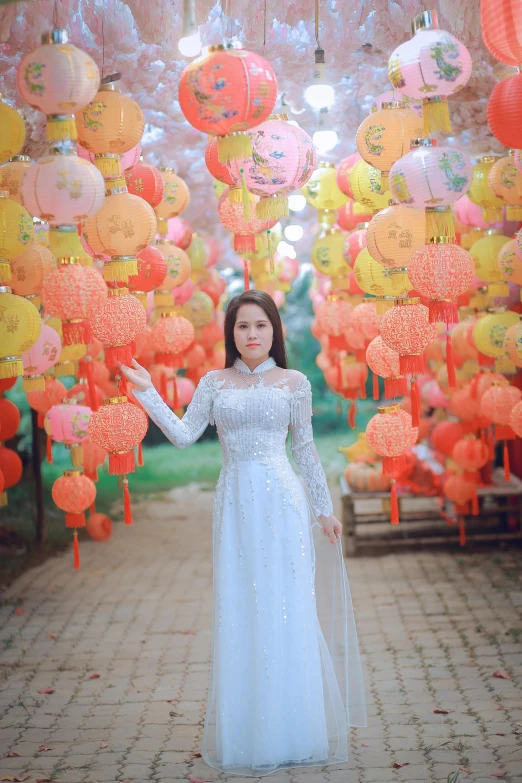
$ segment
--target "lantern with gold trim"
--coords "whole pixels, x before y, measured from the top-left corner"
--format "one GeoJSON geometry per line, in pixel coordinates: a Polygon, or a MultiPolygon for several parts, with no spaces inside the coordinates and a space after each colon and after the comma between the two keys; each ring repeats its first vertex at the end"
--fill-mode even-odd
{"type": "Polygon", "coordinates": [[[96,488],[92,480],[85,475],[81,469],[65,470],[64,474],[55,481],[52,488],[52,497],[55,504],[65,512],[66,528],[74,528],[74,567],[77,571],[80,567],[80,556],[77,529],[86,526],[85,512],[94,502],[96,495],[96,488]]]}
{"type": "Polygon", "coordinates": [[[10,261],[18,256],[28,248],[33,240],[33,225],[31,217],[26,209],[19,203],[9,198],[7,190],[0,190],[0,282],[9,282],[11,278],[10,261]]]}
{"type": "MultiPolygon", "coordinates": [[[[70,450],[73,467],[81,466],[83,461],[81,443],[89,437],[88,432],[89,421],[92,411],[90,407],[77,404],[75,398],[64,398],[62,402],[51,407],[44,416],[44,429],[51,440],[63,443],[70,450]]],[[[48,462],[52,462],[52,449],[48,440],[47,456],[48,462]]]]}
{"type": "Polygon", "coordinates": [[[348,198],[340,189],[337,183],[336,172],[336,168],[334,163],[321,161],[306,184],[301,188],[301,192],[305,197],[308,203],[317,210],[334,210],[338,209],[347,202],[348,198]]]}
{"type": "Polygon", "coordinates": [[[155,166],[145,163],[141,157],[136,164],[125,171],[125,178],[128,192],[144,199],[148,204],[154,208],[161,202],[164,190],[164,183],[160,172],[155,166]]]}
{"type": "Polygon", "coordinates": [[[374,376],[374,383],[373,396],[376,401],[379,397],[377,381],[376,375],[384,378],[384,389],[386,398],[391,398],[406,395],[408,390],[407,384],[407,380],[400,372],[399,354],[387,346],[378,334],[369,344],[366,350],[366,360],[368,365],[374,376]]]}
{"type": "Polygon", "coordinates": [[[24,296],[39,309],[40,303],[39,291],[46,276],[57,267],[56,261],[50,249],[34,241],[24,252],[11,261],[11,276],[10,285],[14,293],[20,296],[24,296]]]}
{"type": "Polygon", "coordinates": [[[481,207],[484,221],[489,222],[502,220],[502,210],[505,204],[504,200],[495,194],[489,183],[489,174],[494,165],[501,159],[501,155],[488,155],[478,159],[472,169],[472,177],[467,195],[471,201],[481,207]]]}
{"type": "Polygon", "coordinates": [[[26,171],[31,167],[32,161],[29,156],[21,155],[15,155],[0,167],[0,190],[7,190],[9,194],[9,198],[23,205],[21,193],[21,188],[26,171]]]}
{"type": "Polygon", "coordinates": [[[21,114],[2,99],[2,95],[0,92],[0,163],[7,161],[20,153],[25,141],[25,125],[21,114]]]}
{"type": "Polygon", "coordinates": [[[406,270],[413,254],[423,246],[426,240],[426,222],[424,210],[410,208],[398,203],[393,203],[372,217],[366,232],[366,242],[370,255],[374,260],[391,269],[406,270]]]}
{"type": "Polygon", "coordinates": [[[508,155],[497,160],[490,169],[488,175],[488,185],[497,197],[501,198],[506,203],[506,219],[515,221],[522,219],[522,172],[518,170],[514,162],[514,150],[510,150],[508,155]]]}
{"type": "Polygon", "coordinates": [[[522,254],[520,253],[519,246],[516,238],[508,241],[502,246],[498,255],[498,265],[501,275],[507,281],[522,287],[522,254]]]}
{"type": "Polygon", "coordinates": [[[392,195],[388,188],[388,184],[387,177],[383,177],[380,170],[372,166],[364,160],[360,160],[353,167],[350,172],[350,187],[356,201],[364,205],[373,211],[384,209],[388,205],[392,195]]]}
{"type": "Polygon", "coordinates": [[[22,355],[38,340],[41,330],[41,321],[38,311],[34,305],[24,298],[13,294],[11,288],[6,286],[0,286],[0,311],[3,315],[0,319],[0,379],[10,378],[23,375],[23,368],[22,355]]]}
{"type": "Polygon", "coordinates": [[[108,288],[108,294],[103,307],[91,318],[91,327],[93,335],[103,343],[106,363],[109,368],[118,368],[121,364],[132,365],[132,344],[135,339],[145,328],[147,321],[146,313],[140,302],[130,294],[128,288],[108,288]]]}
{"type": "Polygon", "coordinates": [[[506,332],[509,327],[519,324],[519,315],[502,307],[490,309],[488,313],[478,319],[473,328],[472,335],[476,347],[481,354],[495,359],[495,368],[498,372],[515,371],[506,355],[505,338],[506,332]]]}
{"type": "Polygon", "coordinates": [[[22,387],[25,392],[37,389],[44,391],[45,387],[44,372],[49,369],[58,361],[62,348],[61,340],[59,334],[52,328],[44,323],[41,328],[40,336],[34,345],[25,352],[22,356],[24,371],[22,382],[22,387]]]}
{"type": "Polygon", "coordinates": [[[164,187],[162,199],[155,208],[155,212],[157,220],[157,232],[161,237],[165,237],[168,233],[168,220],[178,216],[187,208],[190,202],[190,195],[189,190],[184,180],[176,174],[175,168],[170,167],[159,167],[163,182],[164,187]]]}
{"type": "Polygon", "coordinates": [[[488,284],[488,294],[493,297],[507,297],[510,292],[499,267],[498,259],[500,253],[510,238],[504,235],[499,231],[495,229],[488,229],[484,236],[477,240],[469,250],[474,262],[476,276],[488,284]]]}
{"type": "Polygon", "coordinates": [[[510,480],[510,472],[509,455],[506,442],[515,438],[515,433],[510,425],[512,411],[520,401],[522,396],[521,390],[509,384],[507,380],[494,381],[488,390],[482,396],[480,402],[481,414],[495,425],[495,436],[497,440],[504,440],[504,469],[506,482],[510,480]]]}
{"type": "Polygon", "coordinates": [[[386,345],[399,353],[401,374],[410,374],[422,373],[425,368],[425,361],[423,353],[426,348],[435,337],[437,333],[436,325],[429,322],[429,313],[428,308],[421,304],[419,298],[396,299],[394,306],[384,313],[381,321],[380,330],[381,336],[386,345]]]}

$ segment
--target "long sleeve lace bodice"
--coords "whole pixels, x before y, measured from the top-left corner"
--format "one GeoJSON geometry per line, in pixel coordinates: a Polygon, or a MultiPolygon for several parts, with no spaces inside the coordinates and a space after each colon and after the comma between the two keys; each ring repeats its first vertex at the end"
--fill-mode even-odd
{"type": "Polygon", "coordinates": [[[134,391],[135,396],[170,441],[179,448],[184,448],[195,442],[203,433],[209,423],[216,424],[223,453],[224,465],[243,460],[253,460],[272,466],[286,488],[292,483],[288,471],[292,472],[286,453],[286,441],[289,429],[292,437],[291,452],[303,478],[315,515],[330,516],[334,511],[324,471],[314,444],[312,426],[312,390],[308,378],[300,372],[283,370],[276,366],[267,373],[246,375],[232,368],[222,371],[211,371],[201,379],[182,419],[178,418],[163,401],[154,388],[142,392],[134,391]]]}

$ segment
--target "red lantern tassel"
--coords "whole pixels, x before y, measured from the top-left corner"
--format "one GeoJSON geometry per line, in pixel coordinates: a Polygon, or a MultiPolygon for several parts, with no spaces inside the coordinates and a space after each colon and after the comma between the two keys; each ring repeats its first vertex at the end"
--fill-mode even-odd
{"type": "Polygon", "coordinates": [[[347,346],[343,334],[339,335],[328,335],[328,350],[332,352],[344,350],[345,351],[347,350],[347,346]]]}
{"type": "Polygon", "coordinates": [[[243,260],[244,268],[244,290],[247,291],[250,289],[249,269],[248,262],[247,260],[243,260]]]}
{"type": "Polygon", "coordinates": [[[466,544],[466,531],[464,518],[462,515],[459,519],[459,540],[460,546],[465,546],[466,544]]]}
{"type": "Polygon", "coordinates": [[[386,378],[384,383],[385,391],[385,396],[387,399],[407,395],[407,379],[401,375],[397,377],[386,378]]]}
{"type": "Polygon", "coordinates": [[[74,530],[73,545],[73,549],[74,569],[79,571],[80,567],[80,554],[79,549],[78,534],[76,529],[74,530]]]}
{"type": "Polygon", "coordinates": [[[379,390],[378,377],[375,372],[374,374],[373,372],[373,397],[374,401],[379,399],[379,390]]]}
{"type": "Polygon", "coordinates": [[[241,253],[248,252],[255,252],[255,234],[234,234],[234,248],[235,252],[241,253]]]}
{"type": "Polygon", "coordinates": [[[176,376],[174,376],[173,381],[173,406],[174,410],[178,409],[180,404],[178,388],[176,376]]]}
{"type": "Polygon", "coordinates": [[[47,462],[51,464],[52,462],[53,464],[52,443],[52,439],[50,435],[47,435],[46,450],[46,454],[47,462]]]}
{"type": "Polygon", "coordinates": [[[96,388],[94,376],[94,372],[93,361],[90,356],[85,363],[85,367],[88,386],[90,399],[91,403],[91,407],[93,411],[97,411],[99,408],[96,392],[96,388]]]}
{"type": "Polygon", "coordinates": [[[82,344],[87,345],[92,342],[92,335],[90,325],[88,321],[79,321],[75,322],[71,321],[62,321],[62,327],[63,345],[69,345],[82,344]]]}
{"type": "Polygon", "coordinates": [[[488,431],[488,440],[489,454],[489,458],[492,462],[495,458],[495,451],[493,433],[491,427],[488,431]]]}
{"type": "Polygon", "coordinates": [[[111,453],[109,456],[109,475],[125,474],[130,473],[135,471],[134,451],[126,451],[128,452],[116,453],[111,453]]]}
{"type": "Polygon", "coordinates": [[[450,388],[455,388],[457,384],[453,350],[451,338],[449,332],[446,337],[446,359],[448,378],[448,384],[450,388]]]}
{"type": "Polygon", "coordinates": [[[382,473],[389,475],[395,475],[402,472],[406,465],[406,460],[404,454],[399,456],[389,457],[382,456],[382,473]]]}
{"type": "Polygon", "coordinates": [[[79,513],[66,512],[65,516],[66,528],[72,528],[83,527],[86,525],[84,512],[83,511],[79,513]]]}
{"type": "Polygon", "coordinates": [[[355,429],[356,425],[356,412],[357,414],[356,402],[354,399],[348,409],[348,423],[351,429],[355,429]]]}
{"type": "Polygon", "coordinates": [[[474,516],[478,516],[479,512],[479,505],[478,496],[476,490],[475,491],[472,500],[472,515],[474,516]]]}
{"type": "Polygon", "coordinates": [[[167,402],[168,400],[167,377],[166,373],[163,372],[160,377],[160,389],[161,395],[164,401],[167,402]]]}
{"type": "Polygon", "coordinates": [[[448,324],[455,324],[459,322],[459,317],[457,303],[454,301],[438,301],[434,300],[429,302],[428,306],[429,310],[429,319],[430,323],[444,322],[448,324]]]}
{"type": "Polygon", "coordinates": [[[412,382],[410,387],[411,397],[412,419],[412,427],[419,427],[420,421],[420,406],[419,391],[416,378],[412,382]]]}
{"type": "Polygon", "coordinates": [[[399,508],[396,487],[396,483],[395,479],[391,479],[391,515],[390,520],[391,524],[395,525],[399,524],[399,508]]]}
{"type": "Polygon", "coordinates": [[[138,466],[142,467],[144,466],[143,449],[142,442],[141,440],[138,446],[138,466]]]}
{"type": "Polygon", "coordinates": [[[504,478],[506,482],[510,482],[511,477],[510,472],[510,467],[509,454],[507,442],[508,441],[504,441],[504,452],[503,456],[504,460],[504,478]]]}
{"type": "Polygon", "coordinates": [[[43,428],[44,426],[44,414],[38,412],[37,417],[37,423],[39,428],[43,428]]]}
{"type": "Polygon", "coordinates": [[[124,500],[124,521],[125,525],[130,525],[133,523],[131,507],[130,498],[130,494],[128,486],[128,479],[124,478],[123,482],[124,500]]]}
{"type": "Polygon", "coordinates": [[[104,346],[105,360],[105,364],[110,368],[119,368],[119,365],[122,363],[128,366],[132,366],[132,353],[131,344],[119,346],[104,346]]]}
{"type": "Polygon", "coordinates": [[[423,354],[416,355],[412,354],[410,355],[400,355],[399,360],[400,371],[402,375],[413,374],[423,374],[425,370],[425,359],[423,354]]]}
{"type": "Polygon", "coordinates": [[[90,515],[96,514],[96,507],[95,500],[94,500],[91,505],[89,511],[90,511],[90,515]]]}
{"type": "Polygon", "coordinates": [[[341,389],[342,385],[342,361],[339,353],[336,357],[336,388],[337,390],[341,389]]]}

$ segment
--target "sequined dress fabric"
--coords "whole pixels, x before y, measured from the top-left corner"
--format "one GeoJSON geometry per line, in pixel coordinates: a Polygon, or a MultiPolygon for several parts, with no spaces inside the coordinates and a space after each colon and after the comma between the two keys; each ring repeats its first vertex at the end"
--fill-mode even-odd
{"type": "Polygon", "coordinates": [[[213,627],[208,699],[201,752],[206,763],[224,773],[260,777],[286,767],[327,765],[348,760],[348,727],[367,725],[363,683],[356,630],[341,542],[332,545],[322,533],[316,516],[334,513],[324,471],[313,442],[311,386],[306,376],[294,370],[283,370],[270,358],[252,371],[239,358],[231,369],[211,371],[202,378],[182,419],[172,412],[154,389],[133,393],[149,415],[178,448],[186,448],[202,435],[209,423],[216,425],[224,461],[217,484],[213,510],[213,627]],[[286,443],[289,430],[292,438],[291,452],[304,482],[300,481],[288,457],[286,443]]]}

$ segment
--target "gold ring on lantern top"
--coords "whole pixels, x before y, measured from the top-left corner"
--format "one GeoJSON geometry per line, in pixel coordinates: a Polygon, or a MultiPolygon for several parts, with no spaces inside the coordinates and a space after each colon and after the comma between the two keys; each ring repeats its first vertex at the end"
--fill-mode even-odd
{"type": "Polygon", "coordinates": [[[72,256],[70,257],[61,257],[56,259],[58,265],[64,266],[77,264],[81,264],[81,258],[72,256]]]}
{"type": "Polygon", "coordinates": [[[183,311],[182,306],[180,306],[179,309],[172,309],[160,313],[160,318],[172,318],[176,317],[181,316],[183,311]]]}
{"type": "Polygon", "coordinates": [[[120,194],[124,193],[128,193],[128,189],[125,178],[121,177],[116,177],[114,178],[107,178],[105,181],[105,195],[107,196],[120,194]]]}
{"type": "Polygon", "coordinates": [[[47,31],[41,34],[41,44],[64,44],[68,43],[69,39],[68,34],[66,30],[62,28],[56,28],[50,31],[47,31]]]}
{"type": "Polygon", "coordinates": [[[435,29],[439,27],[437,11],[433,10],[426,10],[414,17],[411,24],[411,31],[413,36],[420,30],[426,30],[435,28],[435,29]]]}
{"type": "Polygon", "coordinates": [[[204,57],[211,53],[219,51],[234,49],[239,50],[243,49],[242,44],[238,41],[232,41],[221,44],[217,44],[209,46],[203,48],[201,55],[201,57],[204,57]]]}
{"type": "Polygon", "coordinates": [[[84,475],[84,473],[83,469],[77,468],[78,469],[74,469],[64,470],[63,475],[65,477],[78,477],[84,475]]]}
{"type": "Polygon", "coordinates": [[[357,223],[356,230],[367,230],[370,224],[369,222],[363,222],[358,224],[357,223]]]}
{"type": "Polygon", "coordinates": [[[9,162],[30,162],[31,160],[30,156],[24,155],[16,155],[9,159],[9,162]]]}
{"type": "Polygon", "coordinates": [[[176,174],[176,170],[174,167],[162,166],[161,167],[157,167],[160,172],[163,172],[171,174],[176,174]]]}
{"type": "Polygon", "coordinates": [[[0,198],[9,198],[9,191],[4,189],[0,190],[0,198]]]}
{"type": "Polygon", "coordinates": [[[318,168],[336,168],[335,163],[323,161],[322,161],[318,163],[318,168]]]}
{"type": "Polygon", "coordinates": [[[122,396],[118,396],[103,398],[102,403],[103,405],[119,404],[128,402],[128,397],[124,395],[120,395],[122,396]]]}
{"type": "Polygon", "coordinates": [[[393,101],[382,102],[381,104],[381,108],[384,109],[407,108],[406,103],[403,101],[399,101],[391,100],[393,101]]]}
{"type": "Polygon", "coordinates": [[[502,156],[499,154],[492,154],[494,155],[489,155],[481,157],[477,161],[478,164],[483,163],[493,163],[500,159],[502,156]]]}
{"type": "Polygon", "coordinates": [[[117,296],[126,295],[129,293],[129,289],[125,287],[120,287],[122,288],[108,288],[107,292],[108,296],[117,296]]]}
{"type": "Polygon", "coordinates": [[[428,244],[452,244],[452,242],[451,237],[445,236],[433,236],[428,239],[428,244]]]}
{"type": "Polygon", "coordinates": [[[407,297],[405,298],[398,298],[394,300],[394,305],[396,306],[409,305],[419,304],[420,302],[420,297],[407,297]]]}
{"type": "Polygon", "coordinates": [[[502,379],[504,380],[493,380],[492,382],[492,387],[508,386],[510,385],[508,380],[506,379],[502,379]]]}
{"type": "Polygon", "coordinates": [[[275,120],[288,121],[288,114],[284,113],[277,113],[269,115],[268,120],[275,120]]]}
{"type": "Polygon", "coordinates": [[[382,406],[378,406],[378,414],[395,414],[401,410],[401,404],[391,404],[393,405],[382,406]]]}

